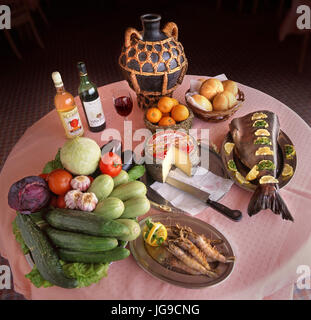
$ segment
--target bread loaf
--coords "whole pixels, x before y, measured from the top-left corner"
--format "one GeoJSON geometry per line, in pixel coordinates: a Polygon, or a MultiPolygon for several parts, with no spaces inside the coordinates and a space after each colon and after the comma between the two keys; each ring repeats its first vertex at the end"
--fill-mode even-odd
{"type": "Polygon", "coordinates": [[[237,101],[235,96],[229,91],[224,91],[222,92],[217,94],[214,99],[213,102],[213,109],[216,111],[225,111],[231,108],[235,105],[237,101]]]}
{"type": "Polygon", "coordinates": [[[224,91],[223,85],[221,81],[217,79],[212,78],[203,82],[200,88],[200,92],[199,93],[204,96],[209,100],[211,101],[217,94],[224,91]]]}

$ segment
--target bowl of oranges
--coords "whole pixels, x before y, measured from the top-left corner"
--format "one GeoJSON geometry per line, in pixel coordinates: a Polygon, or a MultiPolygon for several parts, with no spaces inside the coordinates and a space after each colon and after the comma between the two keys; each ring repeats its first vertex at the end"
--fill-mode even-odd
{"type": "Polygon", "coordinates": [[[166,96],[160,98],[156,107],[152,107],[148,108],[145,112],[144,119],[146,127],[154,133],[156,130],[165,129],[170,129],[174,130],[183,129],[187,131],[192,127],[192,123],[194,115],[191,109],[184,105],[179,103],[177,99],[166,96]]]}

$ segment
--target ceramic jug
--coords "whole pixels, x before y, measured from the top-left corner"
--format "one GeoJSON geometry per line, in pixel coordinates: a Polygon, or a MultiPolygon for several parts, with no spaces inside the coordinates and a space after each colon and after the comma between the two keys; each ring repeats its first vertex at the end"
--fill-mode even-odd
{"type": "Polygon", "coordinates": [[[125,39],[121,54],[119,58],[119,62],[122,72],[130,87],[136,92],[137,96],[138,104],[140,108],[148,108],[157,105],[158,100],[163,96],[172,96],[173,92],[182,82],[185,74],[187,70],[188,64],[182,44],[178,40],[178,28],[176,24],[172,22],[168,22],[161,31],[160,24],[161,16],[156,14],[146,14],[141,17],[143,31],[138,31],[133,28],[128,28],[125,33],[125,39]]]}

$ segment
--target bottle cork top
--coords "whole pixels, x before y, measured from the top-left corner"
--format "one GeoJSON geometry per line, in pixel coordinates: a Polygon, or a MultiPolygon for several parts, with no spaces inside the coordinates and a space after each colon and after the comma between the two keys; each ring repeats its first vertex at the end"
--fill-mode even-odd
{"type": "Polygon", "coordinates": [[[55,85],[55,87],[59,87],[63,86],[63,82],[61,76],[59,72],[53,72],[52,74],[52,78],[55,85]]]}

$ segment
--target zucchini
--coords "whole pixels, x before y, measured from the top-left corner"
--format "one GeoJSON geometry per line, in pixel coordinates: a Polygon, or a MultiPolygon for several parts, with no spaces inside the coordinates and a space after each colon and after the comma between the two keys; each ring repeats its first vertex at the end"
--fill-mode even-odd
{"type": "Polygon", "coordinates": [[[118,237],[119,240],[130,241],[132,241],[136,239],[140,235],[141,231],[140,225],[135,221],[132,219],[117,219],[116,221],[123,224],[128,227],[129,231],[130,231],[129,235],[118,237]]]}
{"type": "Polygon", "coordinates": [[[130,251],[125,248],[118,247],[109,251],[99,252],[82,252],[66,249],[59,249],[59,254],[60,258],[64,261],[71,262],[94,263],[109,263],[115,261],[121,260],[126,258],[130,255],[130,251]]]}
{"type": "Polygon", "coordinates": [[[149,211],[150,209],[150,201],[145,197],[138,197],[136,198],[132,198],[124,202],[124,206],[125,208],[123,214],[119,217],[122,218],[135,218],[139,216],[143,215],[149,211]]]}
{"type": "Polygon", "coordinates": [[[124,211],[124,206],[123,202],[119,199],[114,197],[110,197],[108,198],[100,201],[97,205],[93,213],[108,220],[111,220],[119,218],[123,213],[124,211]]]}
{"type": "Polygon", "coordinates": [[[113,249],[118,246],[118,240],[114,238],[104,237],[99,237],[88,235],[59,230],[51,227],[48,227],[45,231],[52,242],[56,246],[69,249],[86,252],[92,252],[105,251],[113,249]]]}
{"type": "Polygon", "coordinates": [[[127,227],[113,220],[109,221],[91,212],[86,212],[77,210],[65,209],[60,209],[56,208],[58,209],[53,209],[47,212],[46,217],[47,222],[54,228],[69,231],[81,233],[98,236],[102,236],[115,237],[128,235],[129,231],[127,227]]]}
{"type": "Polygon", "coordinates": [[[33,221],[29,215],[19,214],[18,212],[16,220],[16,223],[20,231],[25,243],[30,250],[32,257],[37,268],[42,277],[46,280],[57,286],[64,288],[77,288],[77,280],[72,278],[67,277],[64,272],[60,263],[57,253],[52,246],[49,241],[47,237],[33,221]]]}
{"type": "Polygon", "coordinates": [[[110,176],[106,174],[101,174],[95,178],[88,190],[88,192],[93,192],[96,196],[99,201],[104,199],[108,197],[112,191],[114,186],[114,182],[111,176],[110,176]]]}
{"type": "Polygon", "coordinates": [[[123,170],[121,170],[119,174],[115,177],[113,178],[114,184],[114,188],[115,188],[119,185],[129,182],[129,176],[127,172],[123,170]]]}
{"type": "Polygon", "coordinates": [[[132,181],[125,184],[120,185],[114,189],[110,195],[111,197],[115,197],[118,198],[123,201],[136,197],[142,197],[146,195],[147,191],[145,184],[139,181],[132,181]]]}

